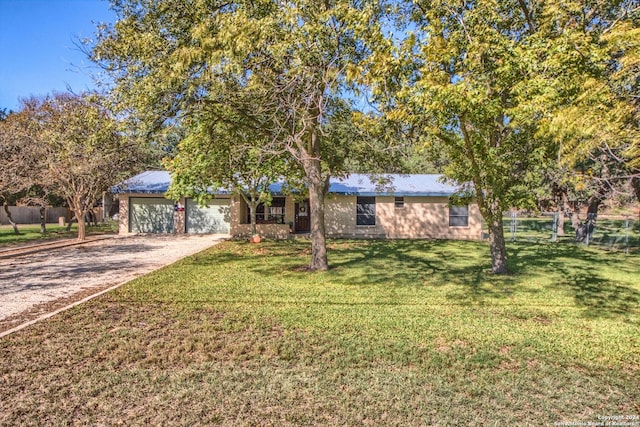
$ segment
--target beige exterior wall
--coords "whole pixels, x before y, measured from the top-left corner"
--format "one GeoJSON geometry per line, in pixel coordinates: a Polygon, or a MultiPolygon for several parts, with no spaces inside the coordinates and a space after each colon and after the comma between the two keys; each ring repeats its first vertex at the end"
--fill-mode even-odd
{"type": "Polygon", "coordinates": [[[404,208],[395,208],[395,196],[382,196],[376,197],[376,226],[356,226],[356,196],[329,195],[326,200],[326,214],[325,219],[328,237],[388,238],[424,238],[447,239],[480,239],[482,222],[477,205],[473,204],[469,206],[469,225],[465,227],[450,227],[448,197],[404,197],[404,208]]]}
{"type": "Polygon", "coordinates": [[[118,214],[119,222],[119,228],[118,232],[122,235],[129,234],[129,199],[130,195],[126,194],[121,194],[118,196],[119,204],[119,210],[118,214]]]}
{"type": "Polygon", "coordinates": [[[236,236],[240,232],[239,227],[241,219],[241,214],[240,216],[241,209],[240,205],[243,203],[240,197],[235,195],[231,196],[230,205],[230,232],[231,236],[236,236]]]}

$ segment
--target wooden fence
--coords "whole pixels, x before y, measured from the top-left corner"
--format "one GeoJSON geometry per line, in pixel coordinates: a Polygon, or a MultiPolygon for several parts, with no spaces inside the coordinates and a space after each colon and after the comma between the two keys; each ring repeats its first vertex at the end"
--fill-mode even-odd
{"type": "MultiPolygon", "coordinates": [[[[22,207],[10,206],[9,209],[11,213],[13,221],[18,224],[40,224],[40,207],[22,207]]],[[[60,217],[64,217],[66,222],[70,218],[69,211],[67,207],[51,207],[46,209],[45,213],[46,219],[46,223],[58,223],[60,217]]],[[[0,225],[7,225],[9,222],[6,214],[4,208],[0,207],[0,225]]]]}

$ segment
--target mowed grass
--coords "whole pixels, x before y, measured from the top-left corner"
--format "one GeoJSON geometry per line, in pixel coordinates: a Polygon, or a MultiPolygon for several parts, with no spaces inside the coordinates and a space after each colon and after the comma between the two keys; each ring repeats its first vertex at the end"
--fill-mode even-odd
{"type": "Polygon", "coordinates": [[[77,233],[77,229],[75,225],[69,233],[66,232],[66,227],[52,224],[47,224],[47,230],[45,234],[40,233],[40,225],[22,224],[18,225],[19,234],[15,234],[13,228],[9,225],[4,225],[0,226],[0,247],[7,245],[18,243],[22,243],[30,241],[36,241],[57,238],[68,238],[75,237],[77,233]]]}
{"type": "Polygon", "coordinates": [[[488,247],[483,242],[419,241],[330,241],[329,248],[331,270],[322,274],[305,271],[311,249],[307,240],[259,243],[227,242],[132,282],[91,302],[0,340],[0,424],[5,425],[389,425],[552,425],[559,422],[597,422],[603,416],[640,414],[640,256],[574,246],[509,244],[509,255],[514,274],[502,277],[488,274],[488,247]]]}
{"type": "MultiPolygon", "coordinates": [[[[4,225],[0,226],[0,247],[21,243],[36,243],[47,240],[62,238],[73,238],[77,237],[77,224],[72,225],[71,229],[68,233],[65,226],[60,226],[56,224],[47,224],[45,234],[40,233],[40,225],[26,224],[18,224],[19,234],[15,234],[13,228],[9,225],[4,225]]],[[[88,235],[111,233],[115,232],[117,226],[110,222],[99,223],[98,226],[88,225],[86,230],[88,235]]]]}

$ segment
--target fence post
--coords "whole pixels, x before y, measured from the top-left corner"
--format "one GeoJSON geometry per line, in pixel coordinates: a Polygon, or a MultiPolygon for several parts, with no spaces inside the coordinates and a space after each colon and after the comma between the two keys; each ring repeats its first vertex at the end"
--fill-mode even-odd
{"type": "Polygon", "coordinates": [[[588,213],[587,215],[587,219],[585,224],[586,230],[585,228],[586,234],[586,240],[585,240],[587,247],[590,243],[591,238],[592,239],[594,231],[595,231],[595,223],[597,219],[597,214],[592,213],[588,213]]]}
{"type": "Polygon", "coordinates": [[[587,231],[585,234],[585,245],[588,246],[589,246],[589,234],[587,231]]]}
{"type": "Polygon", "coordinates": [[[627,254],[628,256],[629,250],[629,215],[625,216],[625,254],[627,254]]]}
{"type": "Polygon", "coordinates": [[[557,242],[558,219],[559,215],[558,212],[554,212],[553,215],[552,232],[552,236],[551,241],[553,242],[557,242]]]}

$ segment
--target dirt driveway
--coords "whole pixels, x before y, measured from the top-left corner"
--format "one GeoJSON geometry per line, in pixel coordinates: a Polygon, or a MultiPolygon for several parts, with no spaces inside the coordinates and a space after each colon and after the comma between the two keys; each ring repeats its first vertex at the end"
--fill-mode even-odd
{"type": "Polygon", "coordinates": [[[56,249],[0,260],[0,333],[26,321],[31,320],[105,289],[121,284],[185,257],[203,250],[224,240],[225,236],[215,235],[186,235],[182,236],[166,235],[147,235],[143,236],[116,237],[75,246],[56,249]]]}

